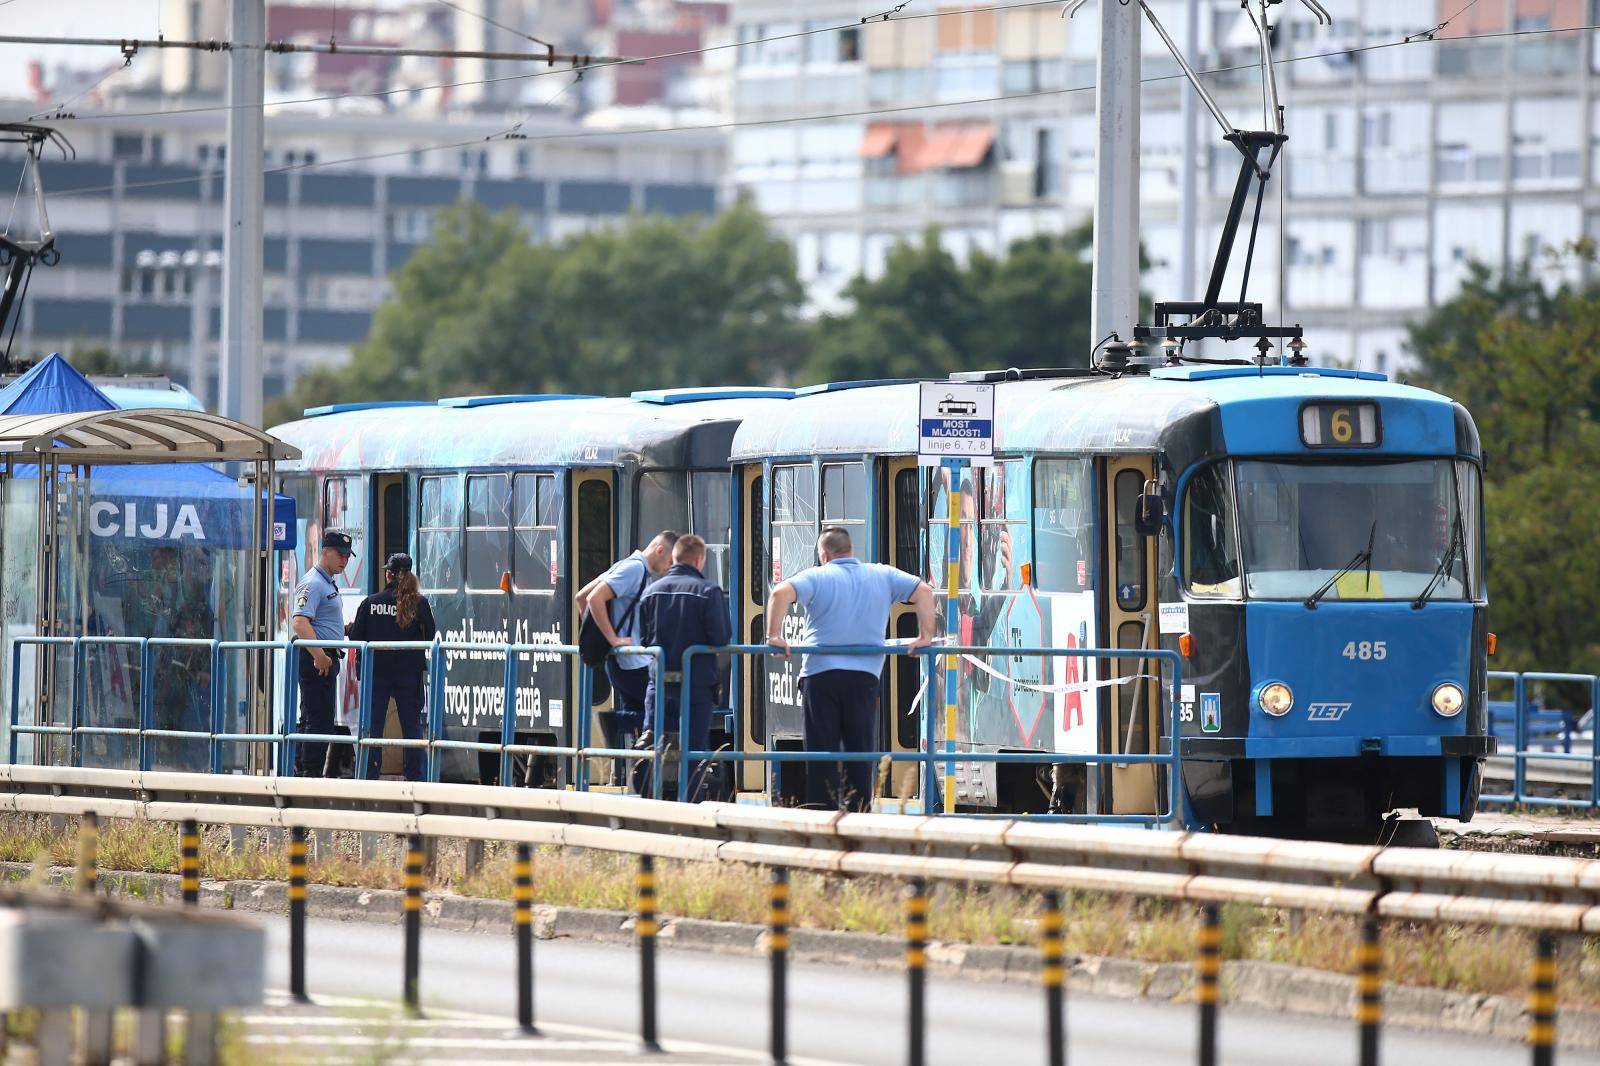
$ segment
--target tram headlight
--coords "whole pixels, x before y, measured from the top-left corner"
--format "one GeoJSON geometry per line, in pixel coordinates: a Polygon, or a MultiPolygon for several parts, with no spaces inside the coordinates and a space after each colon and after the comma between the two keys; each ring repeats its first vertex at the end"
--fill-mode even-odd
{"type": "Polygon", "coordinates": [[[1273,682],[1262,687],[1258,696],[1258,704],[1264,712],[1275,717],[1280,717],[1288,713],[1293,708],[1294,700],[1292,691],[1285,683],[1273,682]]]}
{"type": "Polygon", "coordinates": [[[1459,713],[1464,705],[1464,692],[1457,684],[1447,682],[1439,685],[1433,691],[1431,697],[1431,704],[1434,711],[1444,717],[1453,717],[1459,713]]]}

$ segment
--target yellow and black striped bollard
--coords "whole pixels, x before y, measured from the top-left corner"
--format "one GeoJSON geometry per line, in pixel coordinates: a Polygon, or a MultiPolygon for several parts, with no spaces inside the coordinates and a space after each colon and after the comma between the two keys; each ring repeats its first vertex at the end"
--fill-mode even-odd
{"type": "Polygon", "coordinates": [[[307,854],[306,831],[301,825],[290,828],[288,849],[289,869],[288,901],[289,905],[289,952],[290,956],[289,979],[291,998],[297,1002],[310,1002],[306,990],[305,967],[305,929],[307,898],[307,854]]]}
{"type": "Polygon", "coordinates": [[[1051,1066],[1064,1066],[1067,1060],[1064,1005],[1064,981],[1065,977],[1063,931],[1064,926],[1060,892],[1052,890],[1044,893],[1044,912],[1041,919],[1041,981],[1045,991],[1047,1019],[1048,1061],[1051,1066]]]}
{"type": "Polygon", "coordinates": [[[1548,933],[1541,933],[1537,939],[1535,957],[1530,970],[1531,987],[1529,999],[1530,1028],[1528,1038],[1532,1053],[1533,1066],[1553,1066],[1556,1024],[1556,970],[1554,938],[1548,933]]]}
{"type": "Polygon", "coordinates": [[[78,894],[90,894],[96,891],[98,883],[98,849],[100,832],[98,815],[93,812],[87,812],[81,816],[78,842],[75,887],[78,894]]]}
{"type": "Polygon", "coordinates": [[[517,1010],[518,1026],[521,1032],[528,1035],[537,1035],[538,1031],[534,1021],[534,981],[532,913],[532,861],[531,846],[525,843],[518,843],[515,850],[513,900],[517,958],[517,1010]]]}
{"type": "Polygon", "coordinates": [[[188,906],[197,906],[199,902],[200,879],[199,872],[199,854],[200,842],[198,822],[193,819],[186,819],[181,822],[180,837],[181,854],[180,863],[180,882],[183,903],[188,906]]]}
{"type": "Polygon", "coordinates": [[[913,878],[910,883],[906,901],[906,958],[909,996],[908,1015],[909,1026],[907,1066],[923,1066],[925,1059],[925,980],[928,902],[925,882],[920,878],[913,878]]]}
{"type": "Polygon", "coordinates": [[[769,948],[771,961],[770,1020],[771,1058],[774,1066],[783,1066],[787,1059],[787,956],[789,949],[789,875],[786,868],[773,867],[769,889],[769,948]]]}
{"type": "Polygon", "coordinates": [[[1206,904],[1202,909],[1202,924],[1199,933],[1196,998],[1200,1008],[1199,1023],[1199,1048],[1198,1059],[1200,1066],[1216,1066],[1218,990],[1220,963],[1220,923],[1218,905],[1206,904]]]}
{"type": "Polygon", "coordinates": [[[406,1009],[413,1015],[420,1015],[420,945],[424,855],[422,836],[412,833],[407,839],[404,869],[404,961],[403,998],[406,1009]]]}
{"type": "Polygon", "coordinates": [[[1382,977],[1382,955],[1379,922],[1375,917],[1368,917],[1363,923],[1358,951],[1357,1005],[1356,1016],[1359,1028],[1359,1066],[1379,1066],[1379,1037],[1382,1015],[1381,983],[1382,977]]]}
{"type": "Polygon", "coordinates": [[[640,945],[641,1050],[645,1052],[660,1052],[657,1028],[657,996],[655,958],[656,937],[658,932],[656,887],[653,860],[650,855],[640,855],[636,882],[636,931],[640,945]]]}

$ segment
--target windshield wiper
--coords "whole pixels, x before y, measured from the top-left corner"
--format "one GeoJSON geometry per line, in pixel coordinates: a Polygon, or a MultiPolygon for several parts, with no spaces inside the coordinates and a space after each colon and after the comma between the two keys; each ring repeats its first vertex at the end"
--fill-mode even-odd
{"type": "Polygon", "coordinates": [[[1421,609],[1434,591],[1445,579],[1454,565],[1461,546],[1461,527],[1458,513],[1457,521],[1452,524],[1452,531],[1449,544],[1432,577],[1419,595],[1412,603],[1412,609],[1421,609]]]}
{"type": "Polygon", "coordinates": [[[1370,567],[1375,545],[1375,534],[1377,522],[1376,517],[1370,527],[1368,545],[1354,556],[1319,588],[1305,600],[1305,606],[1309,609],[1315,609],[1323,596],[1335,586],[1340,579],[1364,564],[1369,567],[1368,582],[1370,586],[1370,567]]]}

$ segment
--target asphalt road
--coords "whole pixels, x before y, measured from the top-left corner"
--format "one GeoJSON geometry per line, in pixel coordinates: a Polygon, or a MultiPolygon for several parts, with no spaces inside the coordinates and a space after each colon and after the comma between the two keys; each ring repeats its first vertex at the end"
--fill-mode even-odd
{"type": "MultiPolygon", "coordinates": [[[[897,1064],[904,1061],[905,981],[899,974],[816,964],[793,964],[790,976],[791,1055],[836,1063],[897,1064]]],[[[767,1042],[767,961],[665,948],[658,953],[662,1037],[759,1052],[767,1042]]],[[[929,1058],[934,1064],[1034,1063],[1044,1061],[1042,993],[1028,985],[933,977],[929,983],[929,1058]]],[[[536,943],[537,1010],[540,1020],[636,1033],[638,956],[630,948],[557,939],[536,943]]],[[[1196,1010],[1191,1006],[1077,996],[1069,998],[1069,1057],[1074,1066],[1188,1066],[1195,1061],[1196,1010]]],[[[514,957],[511,936],[423,931],[421,995],[428,1005],[510,1018],[513,1013],[514,957]]],[[[311,995],[399,999],[402,939],[399,927],[312,920],[308,928],[308,979],[311,995]]],[[[1220,1028],[1220,1060],[1228,1066],[1352,1066],[1356,1061],[1355,1028],[1344,1022],[1224,1008],[1220,1028]]],[[[1527,1051],[1514,1044],[1483,1038],[1389,1028],[1384,1033],[1383,1061],[1394,1064],[1468,1066],[1526,1062],[1527,1051]]],[[[269,987],[286,988],[286,926],[282,920],[269,922],[269,987]]],[[[1600,1055],[1562,1051],[1561,1063],[1600,1063],[1600,1055]]]]}

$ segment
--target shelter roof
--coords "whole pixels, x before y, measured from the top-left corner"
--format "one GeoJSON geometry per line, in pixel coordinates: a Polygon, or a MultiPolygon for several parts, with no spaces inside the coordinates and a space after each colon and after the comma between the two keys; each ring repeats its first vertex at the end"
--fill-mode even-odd
{"type": "Polygon", "coordinates": [[[273,461],[298,458],[298,450],[263,431],[228,418],[197,411],[170,409],[111,410],[0,415],[0,456],[55,457],[76,464],[130,463],[273,461]]]}

